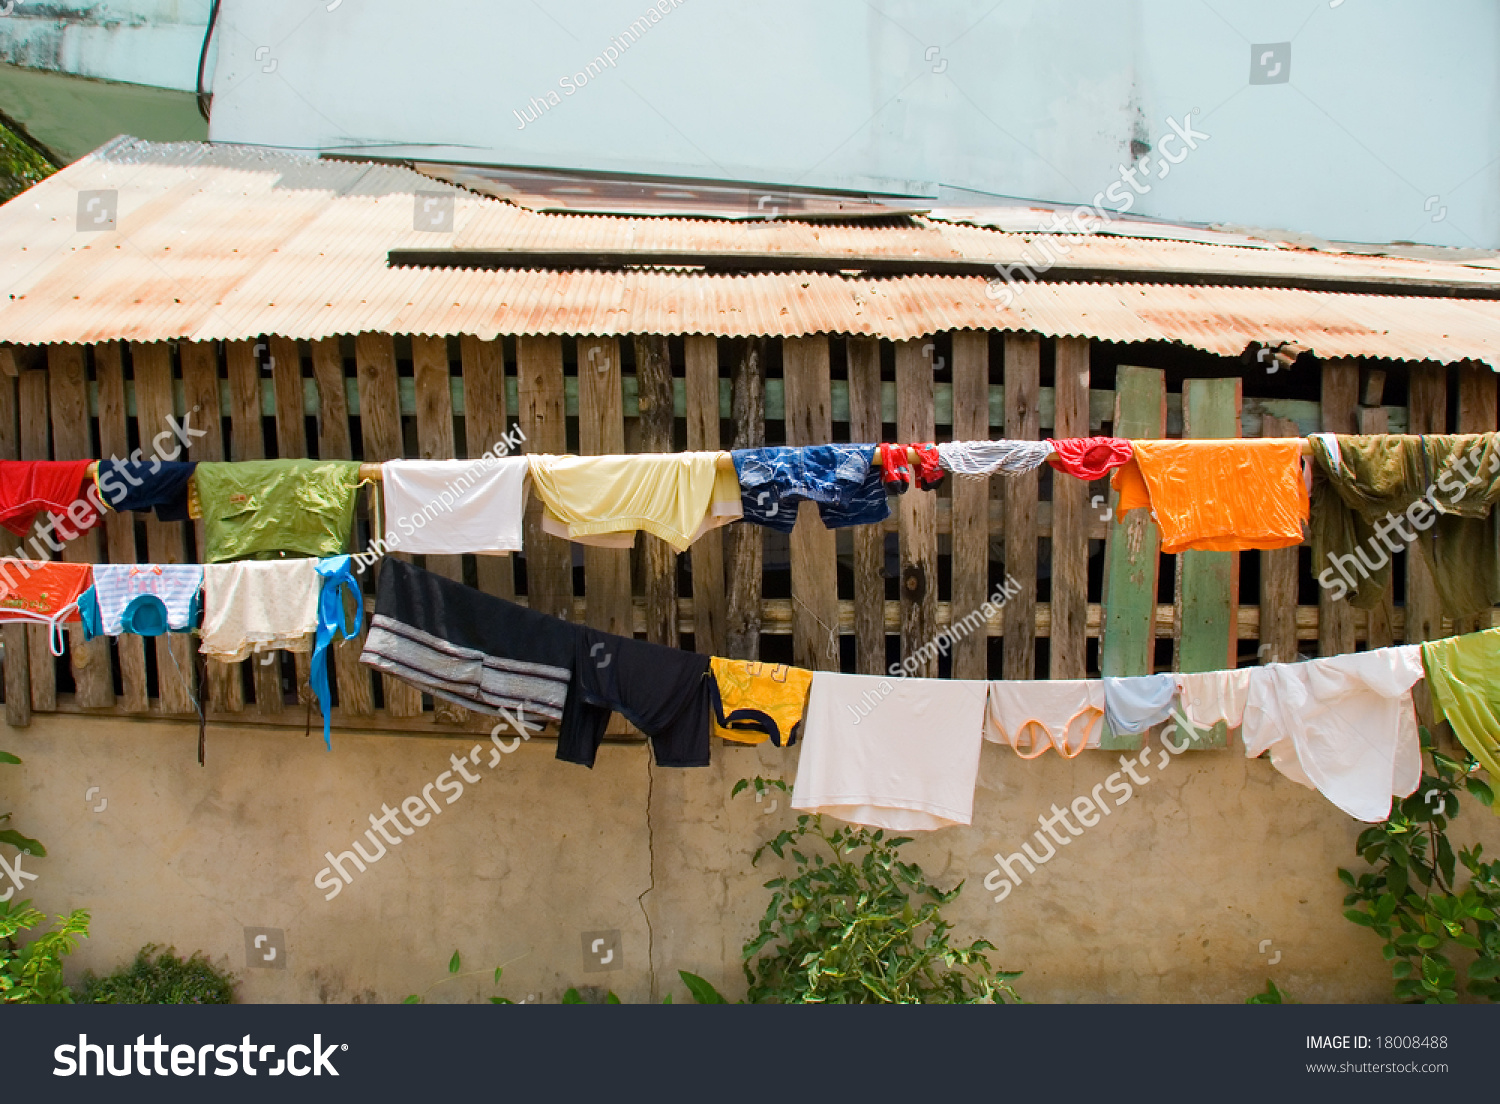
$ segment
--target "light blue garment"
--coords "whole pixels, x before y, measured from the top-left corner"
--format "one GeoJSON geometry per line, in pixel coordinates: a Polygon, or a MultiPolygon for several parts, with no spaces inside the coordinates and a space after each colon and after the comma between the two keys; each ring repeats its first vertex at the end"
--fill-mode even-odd
{"type": "Polygon", "coordinates": [[[331,695],[327,665],[327,653],[336,635],[340,634],[346,639],[351,639],[361,631],[363,616],[363,597],[356,579],[350,570],[351,555],[319,559],[316,569],[323,580],[319,595],[315,644],[311,660],[310,683],[318,700],[324,723],[325,746],[331,751],[331,695]],[[355,611],[352,628],[347,622],[345,598],[346,592],[353,598],[355,611]]]}
{"type": "Polygon", "coordinates": [[[1114,678],[1104,677],[1105,715],[1111,731],[1116,734],[1132,735],[1142,733],[1169,717],[1177,691],[1176,677],[1170,673],[1149,676],[1114,678]]]}

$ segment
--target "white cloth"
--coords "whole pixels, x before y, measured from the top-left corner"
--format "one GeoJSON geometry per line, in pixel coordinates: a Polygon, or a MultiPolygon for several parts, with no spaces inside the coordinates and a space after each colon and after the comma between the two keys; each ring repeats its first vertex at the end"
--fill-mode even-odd
{"type": "Polygon", "coordinates": [[[382,486],[387,546],[404,552],[427,554],[460,553],[509,553],[523,548],[523,518],[529,479],[529,464],[526,455],[488,459],[396,460],[382,464],[382,486]]]}
{"type": "Polygon", "coordinates": [[[943,442],[937,445],[940,467],[959,475],[986,476],[1000,472],[1007,474],[1020,474],[1038,469],[1052,453],[1052,447],[1045,442],[1017,440],[943,442]]]}
{"type": "Polygon", "coordinates": [[[247,658],[258,650],[312,651],[322,579],[317,573],[318,560],[310,557],[267,561],[240,561],[204,565],[204,615],[200,652],[210,657],[232,662],[247,658]]]}
{"type": "Polygon", "coordinates": [[[161,565],[125,564],[95,564],[93,570],[94,588],[103,634],[116,637],[125,632],[124,617],[126,610],[144,597],[157,600],[165,611],[166,626],[173,632],[192,629],[197,599],[203,583],[203,567],[196,564],[161,565]]]}
{"type": "Polygon", "coordinates": [[[1410,689],[1424,675],[1420,646],[1407,645],[1288,664],[1273,664],[1254,669],[1242,730],[1246,755],[1253,758],[1269,750],[1276,769],[1298,783],[1316,789],[1346,813],[1364,822],[1379,822],[1389,817],[1392,796],[1407,797],[1419,787],[1422,768],[1419,734],[1410,689]]]}
{"type": "Polygon", "coordinates": [[[1105,713],[1111,732],[1122,735],[1136,735],[1145,732],[1170,716],[1177,693],[1176,675],[1165,673],[1156,675],[1102,679],[1106,706],[1105,713]]]}
{"type": "Polygon", "coordinates": [[[1253,667],[1197,673],[1177,674],[1181,708],[1184,717],[1199,729],[1208,729],[1223,720],[1231,728],[1241,727],[1243,721],[1252,675],[1261,668],[1253,667]]]}
{"type": "Polygon", "coordinates": [[[817,671],[812,678],[791,805],[795,809],[825,813],[853,823],[899,831],[923,831],[970,823],[981,749],[985,702],[985,683],[956,680],[887,678],[817,671]]]}
{"type": "Polygon", "coordinates": [[[1008,680],[988,682],[988,704],[984,735],[989,741],[1006,744],[1024,758],[1035,758],[1052,747],[1067,758],[1074,758],[1085,749],[1099,747],[1106,701],[1102,682],[1098,680],[1008,680]]]}

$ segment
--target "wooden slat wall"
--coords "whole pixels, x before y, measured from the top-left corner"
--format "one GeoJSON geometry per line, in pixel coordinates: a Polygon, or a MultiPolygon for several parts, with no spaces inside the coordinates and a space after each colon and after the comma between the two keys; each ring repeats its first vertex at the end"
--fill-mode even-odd
{"type": "MultiPolygon", "coordinates": [[[[934,380],[941,338],[885,346],[873,339],[812,337],[781,342],[778,356],[765,340],[633,338],[634,374],[616,339],[395,340],[385,334],[299,343],[273,337],[218,346],[193,343],[0,351],[0,457],[127,456],[133,436],[144,445],[185,411],[200,430],[189,459],[317,455],[329,458],[478,455],[505,437],[513,413],[531,451],[569,452],[571,418],[578,417],[574,449],[586,453],[763,445],[768,394],[790,444],[826,443],[846,417],[849,440],[1067,436],[1112,430],[1123,436],[1165,436],[1169,399],[1160,369],[1118,368],[1115,391],[1091,390],[1087,341],[964,332],[951,335],[952,384],[934,380]],[[1040,387],[1041,368],[1055,365],[1053,386],[1040,387]],[[784,371],[766,379],[767,353],[784,371]],[[1003,364],[990,365],[990,349],[1004,346],[1003,364]]],[[[1237,558],[1184,557],[1175,589],[1158,599],[1157,531],[1142,512],[1120,527],[1089,502],[1103,488],[1051,474],[1049,500],[1037,502],[1036,477],[950,480],[942,493],[908,492],[884,526],[857,527],[841,538],[811,516],[800,520],[791,543],[790,597],[762,598],[763,529],[735,524],[703,540],[691,551],[692,597],[677,596],[678,555],[641,539],[638,554],[587,548],[578,598],[570,545],[532,531],[523,575],[512,557],[477,556],[469,574],[483,589],[623,633],[644,626],[650,638],[672,643],[688,632],[703,653],[755,656],[787,653],[804,666],[883,673],[892,644],[907,657],[984,602],[1003,565],[1023,586],[983,634],[955,642],[951,673],[956,677],[1036,677],[1038,640],[1047,640],[1049,678],[1088,676],[1088,640],[1100,637],[1098,668],[1111,675],[1151,672],[1158,640],[1173,640],[1180,665],[1220,666],[1259,643],[1261,661],[1286,661],[1313,641],[1332,651],[1487,625],[1491,617],[1445,627],[1419,557],[1409,557],[1406,602],[1369,613],[1298,606],[1297,549],[1260,553],[1259,607],[1235,608],[1237,558]],[[1088,541],[1105,537],[1104,595],[1089,592],[1088,541]],[[901,580],[885,578],[887,541],[894,539],[901,580]],[[939,594],[940,550],[951,564],[951,596],[939,594]],[[1051,569],[1051,601],[1038,602],[1034,579],[1051,569]],[[1004,660],[990,668],[988,643],[999,637],[1004,660]],[[837,567],[840,543],[854,558],[837,567]]],[[[1483,432],[1496,427],[1496,376],[1483,364],[1412,370],[1409,409],[1383,405],[1386,372],[1366,363],[1324,363],[1320,404],[1246,398],[1244,420],[1235,411],[1240,380],[1190,380],[1171,400],[1173,432],[1198,437],[1253,432],[1284,437],[1317,428],[1381,433],[1393,422],[1414,432],[1447,432],[1449,381],[1457,381],[1456,430],[1483,432]]],[[[6,626],[6,718],[23,725],[33,709],[193,715],[191,641],[120,638],[112,646],[72,643],[62,663],[47,654],[45,630],[6,626]],[[53,675],[68,663],[76,691],[60,696],[53,675]],[[160,698],[148,697],[148,672],[154,672],[160,698]]],[[[476,720],[388,679],[377,710],[374,676],[358,662],[359,641],[335,649],[336,724],[423,732],[476,720]]],[[[210,717],[302,726],[306,711],[290,708],[282,680],[296,669],[298,698],[307,701],[307,663],[277,655],[270,664],[249,661],[255,705],[248,714],[244,667],[211,666],[206,689],[210,717]]],[[[108,516],[100,531],[67,547],[67,558],[174,561],[202,551],[202,534],[138,514],[108,516]]],[[[428,569],[464,579],[465,557],[427,556],[428,569]]],[[[1106,736],[1107,746],[1131,747],[1136,739],[1106,736]]]]}

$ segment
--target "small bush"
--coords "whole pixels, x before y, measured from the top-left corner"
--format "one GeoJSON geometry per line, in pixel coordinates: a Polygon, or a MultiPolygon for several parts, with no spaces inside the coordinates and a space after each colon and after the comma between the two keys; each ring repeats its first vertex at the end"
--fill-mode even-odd
{"type": "Polygon", "coordinates": [[[237,980],[235,975],[215,967],[202,952],[195,952],[187,961],[177,957],[174,948],[161,949],[152,943],[141,949],[131,964],[103,977],[86,976],[82,989],[82,1002],[101,1004],[232,1004],[237,980]]]}

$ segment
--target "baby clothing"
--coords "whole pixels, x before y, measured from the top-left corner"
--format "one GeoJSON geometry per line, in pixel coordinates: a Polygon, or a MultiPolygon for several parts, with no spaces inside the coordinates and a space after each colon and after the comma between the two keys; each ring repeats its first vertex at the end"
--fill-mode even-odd
{"type": "Polygon", "coordinates": [[[1047,439],[1045,443],[1056,454],[1047,461],[1055,469],[1087,481],[1096,480],[1128,462],[1133,454],[1131,441],[1102,436],[1066,439],[1047,439]]]}
{"type": "Polygon", "coordinates": [[[235,463],[199,462],[190,486],[190,508],[205,521],[205,564],[254,556],[263,558],[285,555],[328,557],[344,553],[350,537],[360,479],[358,461],[296,460],[251,461],[235,463]]]}
{"type": "Polygon", "coordinates": [[[903,832],[970,824],[984,728],[985,684],[943,679],[905,679],[814,671],[791,805],[794,809],[823,813],[854,823],[903,832]]]}
{"type": "Polygon", "coordinates": [[[804,718],[812,676],[810,671],[785,665],[711,657],[711,670],[718,688],[720,704],[713,727],[714,734],[726,740],[748,744],[759,744],[769,738],[775,747],[787,747],[796,741],[804,718]]]}
{"type": "Polygon", "coordinates": [[[694,452],[686,453],[648,453],[619,456],[529,456],[532,485],[546,507],[542,524],[546,532],[585,544],[614,548],[632,548],[636,530],[644,530],[662,539],[680,552],[686,551],[701,534],[741,517],[740,492],[732,469],[718,466],[724,452],[694,452]]]}
{"type": "Polygon", "coordinates": [[[1053,747],[1066,758],[1074,758],[1087,748],[1099,746],[1106,701],[1102,684],[1097,680],[1008,680],[989,682],[987,714],[984,735],[989,741],[1007,744],[1024,759],[1035,758],[1053,747]]]}
{"type": "Polygon", "coordinates": [[[79,607],[86,640],[99,636],[118,636],[124,634],[155,636],[170,632],[188,632],[197,627],[204,574],[202,564],[96,564],[93,573],[93,586],[80,598],[79,607]]]}
{"type": "Polygon", "coordinates": [[[1183,717],[1199,729],[1209,729],[1221,721],[1231,728],[1237,728],[1242,726],[1252,677],[1258,668],[1249,668],[1180,674],[1176,675],[1183,717]]]}
{"type": "Polygon", "coordinates": [[[1105,703],[1105,716],[1112,733],[1124,735],[1135,735],[1145,732],[1171,715],[1173,703],[1177,695],[1177,680],[1175,675],[1163,673],[1147,676],[1114,678],[1108,677],[1102,679],[1105,703]]]}
{"type": "Polygon", "coordinates": [[[958,475],[983,477],[999,473],[1010,475],[1021,474],[1038,469],[1048,458],[1051,448],[1048,442],[1017,440],[986,440],[940,443],[936,446],[941,466],[958,475]]]}
{"type": "Polygon", "coordinates": [[[59,657],[64,651],[63,624],[82,620],[78,610],[79,600],[91,585],[93,565],[58,561],[37,561],[3,557],[0,561],[0,622],[26,622],[46,625],[49,629],[49,651],[59,657]]]}
{"type": "Polygon", "coordinates": [[[883,484],[888,494],[904,494],[910,487],[914,478],[920,489],[925,491],[934,490],[943,480],[943,472],[937,447],[933,443],[908,445],[882,444],[878,446],[880,456],[883,484]],[[909,455],[914,453],[917,459],[914,466],[909,455]]]}
{"type": "Polygon", "coordinates": [[[508,553],[522,550],[524,510],[529,480],[529,461],[525,455],[490,459],[420,460],[395,460],[382,464],[382,487],[387,547],[409,553],[434,554],[457,553],[508,553]]]}
{"type": "Polygon", "coordinates": [[[262,650],[311,651],[318,622],[318,605],[322,580],[317,571],[318,561],[312,558],[204,564],[202,643],[199,650],[207,657],[234,663],[262,650]]]}
{"type": "Polygon", "coordinates": [[[732,456],[740,486],[744,519],[790,535],[795,525],[800,502],[817,502],[824,526],[832,528],[879,523],[891,513],[879,468],[872,464],[875,444],[839,444],[802,447],[771,447],[733,451],[732,456]]]}

